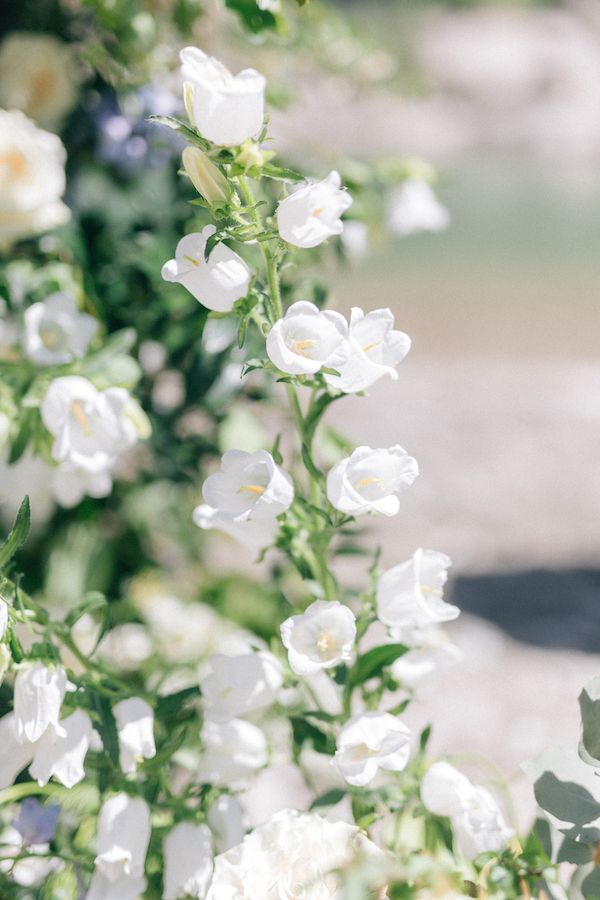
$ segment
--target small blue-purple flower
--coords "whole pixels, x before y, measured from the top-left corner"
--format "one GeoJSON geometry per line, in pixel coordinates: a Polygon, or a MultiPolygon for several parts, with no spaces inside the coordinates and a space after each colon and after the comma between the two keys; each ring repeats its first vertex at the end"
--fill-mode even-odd
{"type": "Polygon", "coordinates": [[[43,844],[50,842],[54,836],[58,819],[61,809],[59,804],[42,805],[36,798],[28,797],[20,804],[18,817],[12,823],[13,827],[21,834],[24,846],[43,844]]]}

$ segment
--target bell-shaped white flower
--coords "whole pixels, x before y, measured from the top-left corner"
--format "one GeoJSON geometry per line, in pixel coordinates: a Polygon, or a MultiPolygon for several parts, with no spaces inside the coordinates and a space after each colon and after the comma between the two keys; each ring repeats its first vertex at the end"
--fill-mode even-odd
{"type": "Polygon", "coordinates": [[[186,47],[180,52],[181,72],[184,83],[191,86],[188,90],[189,104],[193,123],[203,137],[217,145],[226,146],[236,146],[257,135],[262,126],[264,117],[264,95],[266,84],[265,78],[253,69],[245,69],[234,76],[222,63],[195,47],[186,47]]]}
{"type": "Polygon", "coordinates": [[[393,233],[403,237],[415,233],[424,231],[433,232],[440,232],[447,229],[450,221],[450,216],[447,208],[440,203],[430,185],[424,179],[410,178],[392,194],[388,212],[388,226],[393,233]]]}
{"type": "Polygon", "coordinates": [[[65,737],[66,733],[60,722],[60,711],[66,690],[67,680],[65,671],[59,666],[48,666],[39,661],[33,664],[27,663],[20,668],[15,679],[14,692],[14,709],[17,741],[32,743],[40,739],[47,729],[51,729],[58,736],[65,737]]]}
{"type": "Polygon", "coordinates": [[[61,507],[69,509],[77,505],[85,497],[102,498],[110,495],[113,485],[112,474],[108,470],[92,471],[76,467],[68,462],[61,463],[58,468],[50,470],[49,475],[53,496],[55,500],[61,507]]]}
{"type": "Polygon", "coordinates": [[[3,638],[7,628],[8,622],[8,605],[4,600],[0,598],[0,640],[3,638]]]}
{"type": "Polygon", "coordinates": [[[0,643],[0,685],[1,685],[7,670],[12,658],[11,654],[9,649],[5,643],[0,643]]]}
{"type": "Polygon", "coordinates": [[[393,640],[407,645],[410,649],[393,663],[391,667],[392,676],[403,685],[412,686],[436,672],[454,664],[462,659],[462,654],[458,647],[450,641],[445,631],[437,624],[422,625],[390,629],[393,640]]]}
{"type": "Polygon", "coordinates": [[[261,520],[257,522],[251,519],[242,521],[236,520],[206,504],[201,504],[193,510],[192,519],[197,526],[205,531],[215,529],[226,533],[240,544],[255,549],[260,549],[272,545],[277,537],[279,526],[276,518],[261,520]]]}
{"type": "Polygon", "coordinates": [[[137,442],[139,434],[136,418],[137,406],[127,391],[121,388],[109,388],[101,392],[88,380],[79,376],[65,376],[53,380],[48,388],[41,407],[42,419],[46,428],[55,438],[52,449],[52,456],[58,462],[66,462],[73,466],[87,471],[96,472],[110,468],[121,454],[137,442]]]}
{"type": "Polygon", "coordinates": [[[98,321],[90,315],[80,312],[73,297],[66,293],[58,292],[52,294],[43,301],[32,304],[24,311],[24,347],[26,355],[34,362],[41,365],[56,365],[63,364],[84,356],[90,341],[98,330],[98,321]]]}
{"type": "Polygon", "coordinates": [[[0,791],[12,785],[17,776],[32,760],[35,748],[31,742],[21,742],[17,737],[16,718],[14,713],[8,713],[0,719],[0,791]]]}
{"type": "Polygon", "coordinates": [[[290,617],[280,626],[282,641],[287,650],[290,667],[295,673],[301,675],[311,675],[323,669],[330,668],[350,659],[356,636],[355,616],[349,608],[336,601],[314,601],[303,614],[290,617]]]}
{"type": "Polygon", "coordinates": [[[60,722],[65,734],[61,737],[49,728],[36,744],[34,758],[29,770],[30,774],[41,786],[47,784],[53,775],[65,787],[70,788],[82,781],[85,776],[84,761],[91,742],[93,729],[90,717],[82,710],[78,709],[60,722]]]}
{"type": "Polygon", "coordinates": [[[418,475],[418,463],[401,446],[396,445],[388,449],[375,449],[365,446],[357,447],[350,456],[338,462],[327,475],[327,495],[330,502],[336,509],[354,516],[372,512],[390,516],[397,514],[400,504],[397,495],[411,486],[418,475]]]}
{"type": "Polygon", "coordinates": [[[156,751],[154,737],[154,717],[153,710],[147,702],[137,697],[132,697],[121,701],[113,706],[113,713],[116,721],[119,745],[120,765],[123,772],[127,774],[133,774],[136,770],[138,764],[144,759],[154,758],[156,751]]]}
{"type": "Polygon", "coordinates": [[[133,798],[124,793],[118,793],[105,801],[100,811],[98,823],[96,867],[86,900],[133,900],[141,895],[145,889],[144,866],[151,832],[150,811],[146,802],[140,798],[133,798]]]}
{"type": "Polygon", "coordinates": [[[347,359],[333,367],[339,371],[339,376],[326,374],[325,379],[330,386],[345,393],[354,393],[368,389],[381,378],[388,374],[394,380],[398,378],[396,367],[405,357],[411,347],[411,339],[404,333],[394,329],[394,316],[390,309],[378,309],[365,314],[362,309],[354,307],[351,312],[348,339],[350,347],[350,353],[347,359]]]}
{"type": "Polygon", "coordinates": [[[400,771],[404,769],[410,756],[410,730],[396,717],[388,713],[368,712],[352,717],[341,730],[336,742],[336,752],[333,761],[346,781],[355,786],[364,786],[372,781],[380,768],[393,771],[400,771]]]}
{"type": "Polygon", "coordinates": [[[216,230],[213,225],[208,225],[200,232],[196,232],[185,235],[177,245],[174,258],[164,264],[161,271],[162,278],[167,281],[180,283],[204,306],[212,311],[229,312],[236,301],[246,296],[251,276],[250,268],[241,257],[222,242],[215,246],[206,261],[204,254],[207,240],[216,230]]]}
{"type": "Polygon", "coordinates": [[[381,622],[392,627],[417,626],[450,621],[456,619],[460,613],[459,608],[443,601],[443,591],[447,578],[447,571],[452,563],[447,555],[431,550],[419,548],[410,559],[382,573],[378,580],[376,593],[377,615],[381,622]]]}
{"type": "Polygon", "coordinates": [[[466,858],[473,859],[481,853],[488,852],[501,852],[515,833],[506,824],[499,806],[492,794],[483,787],[474,785],[461,773],[448,763],[438,762],[432,765],[426,773],[421,784],[421,798],[424,805],[434,815],[446,816],[450,818],[457,847],[466,858]]]}
{"type": "Polygon", "coordinates": [[[259,523],[272,520],[288,509],[292,502],[294,493],[291,477],[277,466],[269,452],[262,450],[251,453],[240,450],[230,450],[222,455],[220,472],[210,475],[203,484],[203,495],[207,504],[229,520],[238,523],[251,520],[259,523]]]}
{"type": "Polygon", "coordinates": [[[207,821],[212,833],[217,852],[222,853],[241,842],[244,835],[242,808],[238,799],[230,794],[221,794],[218,798],[209,808],[207,812],[207,821]]]}
{"type": "Polygon", "coordinates": [[[314,304],[307,301],[298,301],[290,306],[283,317],[274,324],[267,337],[266,344],[267,354],[277,368],[289,374],[302,375],[314,374],[324,366],[338,369],[348,359],[349,349],[346,339],[348,328],[346,320],[338,312],[326,310],[321,312],[314,304]]]}
{"type": "Polygon", "coordinates": [[[243,716],[273,704],[283,683],[283,674],[280,662],[267,650],[232,656],[216,654],[210,658],[211,673],[201,681],[201,691],[209,710],[211,719],[226,720],[239,716],[243,716]]]}
{"type": "Polygon", "coordinates": [[[201,781],[224,787],[229,787],[245,780],[268,762],[268,750],[266,738],[260,728],[245,720],[233,719],[227,722],[220,722],[207,718],[204,723],[201,734],[204,752],[200,760],[198,776],[201,781]]]}
{"type": "Polygon", "coordinates": [[[349,193],[341,187],[341,179],[338,171],[332,171],[324,180],[307,184],[298,188],[289,196],[279,203],[276,214],[279,233],[282,239],[288,243],[301,248],[311,248],[317,246],[330,237],[341,234],[343,230],[342,215],[352,204],[352,199],[349,193]]]}
{"type": "Polygon", "coordinates": [[[163,900],[179,900],[179,898],[204,898],[212,876],[213,864],[212,835],[206,824],[195,825],[191,822],[183,821],[174,826],[169,832],[163,843],[164,857],[164,883],[163,900]]]}

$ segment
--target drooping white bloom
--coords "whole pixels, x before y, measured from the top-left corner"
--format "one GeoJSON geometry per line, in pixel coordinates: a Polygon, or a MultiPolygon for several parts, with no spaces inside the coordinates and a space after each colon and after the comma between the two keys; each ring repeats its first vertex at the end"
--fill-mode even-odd
{"type": "Polygon", "coordinates": [[[368,389],[381,378],[388,374],[395,381],[398,377],[396,367],[405,357],[411,347],[411,339],[404,333],[394,329],[394,316],[390,309],[378,309],[365,314],[361,308],[352,307],[348,336],[350,351],[348,359],[333,367],[339,371],[339,376],[325,374],[326,381],[332,388],[348,393],[354,393],[368,389]]]}
{"type": "Polygon", "coordinates": [[[93,471],[75,467],[67,461],[61,464],[58,468],[49,470],[49,477],[54,499],[61,507],[69,509],[77,505],[84,497],[89,496],[97,499],[109,496],[112,491],[113,481],[111,473],[107,470],[93,471]]]}
{"type": "Polygon", "coordinates": [[[341,179],[338,171],[332,171],[324,180],[307,184],[298,188],[289,196],[279,203],[276,213],[279,234],[284,241],[300,248],[311,248],[317,246],[330,237],[341,234],[343,230],[342,215],[352,204],[352,199],[349,193],[341,187],[341,179]]]}
{"type": "Polygon", "coordinates": [[[96,867],[86,900],[133,900],[142,894],[146,886],[144,875],[145,859],[150,838],[151,828],[149,807],[143,799],[131,797],[124,793],[118,793],[104,802],[99,815],[98,825],[96,867]]]}
{"type": "Polygon", "coordinates": [[[450,216],[447,208],[440,203],[430,185],[424,180],[416,178],[410,178],[392,194],[388,212],[388,223],[391,231],[400,236],[406,236],[420,231],[439,232],[446,230],[450,221],[450,216]]]}
{"type": "Polygon", "coordinates": [[[8,606],[6,602],[0,597],[0,640],[3,638],[7,628],[8,622],[8,606]]]}
{"type": "Polygon", "coordinates": [[[419,626],[402,627],[391,631],[393,639],[410,647],[407,653],[398,658],[392,665],[391,672],[394,678],[402,684],[413,686],[436,671],[441,670],[461,660],[462,654],[458,647],[450,641],[445,631],[437,623],[419,626]]]}
{"type": "Polygon", "coordinates": [[[200,231],[185,235],[177,245],[174,258],[164,264],[161,271],[162,278],[167,281],[180,283],[204,306],[212,311],[230,312],[235,302],[247,294],[251,275],[249,267],[241,257],[222,242],[213,248],[208,259],[205,260],[204,253],[207,240],[216,230],[213,225],[208,225],[200,231]]]}
{"type": "Polygon", "coordinates": [[[58,136],[40,129],[20,111],[6,111],[0,109],[0,246],[7,247],[17,240],[35,235],[63,224],[70,218],[70,211],[61,200],[66,184],[64,168],[67,154],[58,136]]]}
{"type": "Polygon", "coordinates": [[[241,844],[216,857],[213,879],[205,900],[223,900],[234,897],[238,900],[280,900],[284,898],[301,897],[305,900],[335,900],[340,897],[341,881],[339,870],[349,865],[359,853],[380,855],[380,851],[367,839],[363,837],[357,827],[343,822],[331,822],[314,813],[303,813],[285,808],[245,837],[241,844]]]}
{"type": "Polygon", "coordinates": [[[127,774],[135,773],[138,763],[145,759],[154,758],[156,751],[153,731],[154,725],[154,717],[153,710],[147,702],[137,697],[132,697],[121,701],[113,706],[113,712],[117,725],[121,770],[127,774]]]}
{"type": "Polygon", "coordinates": [[[25,664],[19,670],[15,679],[14,692],[14,709],[17,741],[34,743],[49,729],[58,736],[65,737],[66,733],[60,722],[60,711],[66,690],[67,680],[65,671],[59,666],[47,666],[40,662],[25,664]]]}
{"type": "Polygon", "coordinates": [[[76,103],[78,85],[71,47],[49,34],[26,32],[11,32],[0,47],[0,107],[20,110],[44,127],[55,127],[76,103]]]}
{"type": "Polygon", "coordinates": [[[85,778],[84,761],[91,742],[93,729],[90,717],[82,710],[78,709],[61,721],[61,726],[64,731],[64,736],[59,736],[49,728],[36,744],[34,758],[29,770],[30,774],[41,786],[47,784],[52,775],[67,788],[73,787],[85,778]]]}
{"type": "Polygon", "coordinates": [[[227,787],[244,780],[266,764],[268,759],[267,741],[262,731],[255,725],[244,720],[234,719],[227,722],[220,722],[207,718],[204,723],[201,734],[204,751],[200,761],[199,772],[199,780],[220,786],[227,787]]]}
{"type": "Polygon", "coordinates": [[[182,79],[190,86],[187,96],[191,94],[189,107],[194,124],[203,137],[220,146],[236,146],[257,135],[263,125],[264,111],[264,95],[266,84],[264,77],[253,69],[245,69],[234,76],[222,63],[195,47],[186,47],[180,53],[182,79]]]}
{"type": "Polygon", "coordinates": [[[206,504],[201,504],[194,509],[192,519],[197,526],[204,530],[219,530],[227,534],[239,543],[248,547],[258,549],[269,546],[275,541],[279,526],[276,518],[256,522],[252,520],[238,521],[206,504]]]}
{"type": "Polygon", "coordinates": [[[212,835],[206,824],[197,825],[185,821],[179,823],[172,828],[164,840],[164,883],[163,900],[177,900],[184,897],[204,898],[211,879],[213,868],[212,835]]]}
{"type": "Polygon", "coordinates": [[[276,367],[285,373],[306,375],[316,373],[324,366],[337,369],[347,360],[349,352],[346,337],[348,327],[345,319],[338,312],[327,310],[321,311],[313,304],[307,301],[298,301],[291,305],[283,317],[274,324],[267,337],[266,344],[267,354],[276,367]]]}
{"type": "Polygon", "coordinates": [[[334,763],[346,781],[355,786],[364,786],[372,781],[380,768],[393,771],[400,771],[404,769],[410,756],[410,730],[395,716],[382,712],[366,712],[351,718],[341,730],[336,742],[337,749],[334,758],[334,763]]]}
{"type": "Polygon", "coordinates": [[[120,388],[109,388],[101,392],[88,380],[79,376],[65,376],[54,379],[48,388],[41,407],[41,414],[44,425],[55,438],[52,449],[52,457],[59,462],[66,462],[75,467],[90,472],[98,472],[111,468],[118,456],[137,442],[139,434],[136,418],[139,408],[127,390],[120,388]]]}
{"type": "Polygon", "coordinates": [[[419,626],[450,621],[456,619],[460,613],[459,608],[443,601],[443,589],[447,579],[447,571],[452,563],[447,555],[431,550],[418,548],[410,559],[384,572],[378,579],[376,592],[377,614],[381,622],[391,627],[419,626]]]}
{"type": "Polygon", "coordinates": [[[229,794],[221,794],[207,811],[207,821],[213,835],[216,851],[221,853],[240,843],[244,835],[244,831],[241,806],[236,797],[229,794]]]}
{"type": "Polygon", "coordinates": [[[283,674],[280,662],[267,650],[233,656],[215,654],[210,658],[211,672],[201,681],[201,691],[209,710],[210,717],[219,720],[226,720],[239,716],[243,716],[269,706],[275,702],[279,690],[283,683],[283,674]]]}
{"type": "Polygon", "coordinates": [[[337,601],[314,601],[303,614],[290,617],[280,626],[282,641],[287,650],[290,667],[295,673],[301,675],[309,675],[337,665],[351,657],[356,635],[355,617],[351,610],[337,601]]]}
{"type": "Polygon", "coordinates": [[[397,514],[400,504],[397,495],[410,487],[418,475],[418,464],[401,446],[396,445],[388,449],[375,449],[365,446],[357,447],[350,456],[338,462],[327,475],[327,496],[334,507],[342,512],[357,515],[374,512],[389,516],[397,514]]]}
{"type": "Polygon", "coordinates": [[[16,720],[14,713],[8,713],[0,719],[0,791],[12,784],[17,776],[32,760],[34,752],[34,745],[29,742],[22,742],[17,739],[16,720]]]}
{"type": "Polygon", "coordinates": [[[222,455],[220,472],[210,475],[203,484],[203,493],[206,503],[223,517],[236,524],[251,520],[258,523],[272,520],[288,509],[292,502],[294,493],[292,481],[289,475],[276,465],[271,454],[263,450],[250,453],[240,450],[230,450],[222,455]]]}
{"type": "Polygon", "coordinates": [[[487,789],[474,785],[461,773],[448,763],[438,762],[432,765],[423,778],[421,785],[421,798],[426,808],[435,815],[441,815],[450,817],[454,835],[459,851],[469,859],[473,859],[482,852],[501,852],[514,833],[505,823],[502,813],[495,799],[487,789]]]}
{"type": "Polygon", "coordinates": [[[26,355],[34,362],[41,365],[55,365],[67,363],[74,359],[83,357],[90,341],[98,329],[98,324],[95,318],[88,314],[80,313],[73,297],[66,293],[56,292],[48,297],[42,302],[34,303],[24,311],[24,347],[26,355]]]}

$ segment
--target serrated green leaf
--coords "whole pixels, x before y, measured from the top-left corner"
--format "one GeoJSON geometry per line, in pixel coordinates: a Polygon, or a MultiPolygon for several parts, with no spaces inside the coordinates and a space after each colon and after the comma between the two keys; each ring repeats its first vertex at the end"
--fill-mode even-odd
{"type": "Polygon", "coordinates": [[[29,497],[26,495],[21,504],[16,517],[14,525],[5,541],[0,548],[0,570],[5,567],[25,542],[29,533],[30,527],[30,510],[29,497]]]}

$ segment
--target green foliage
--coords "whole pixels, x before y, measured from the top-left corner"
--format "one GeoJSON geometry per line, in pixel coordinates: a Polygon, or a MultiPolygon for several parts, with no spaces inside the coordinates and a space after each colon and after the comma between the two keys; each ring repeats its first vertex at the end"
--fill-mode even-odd
{"type": "Polygon", "coordinates": [[[23,545],[27,539],[30,527],[30,506],[29,499],[26,495],[19,509],[14,525],[5,541],[0,547],[0,570],[4,569],[12,559],[16,553],[23,545]]]}

